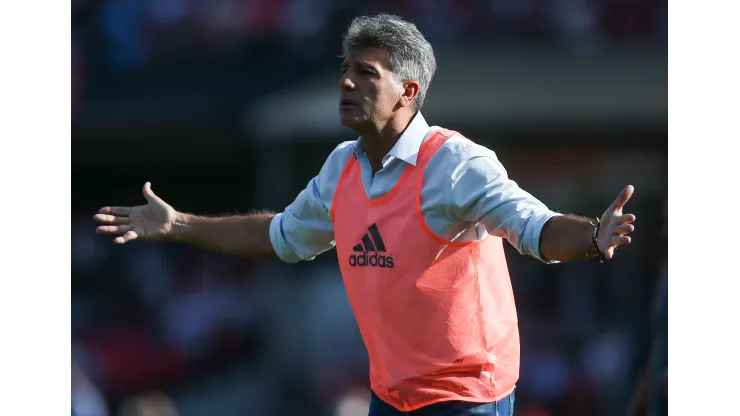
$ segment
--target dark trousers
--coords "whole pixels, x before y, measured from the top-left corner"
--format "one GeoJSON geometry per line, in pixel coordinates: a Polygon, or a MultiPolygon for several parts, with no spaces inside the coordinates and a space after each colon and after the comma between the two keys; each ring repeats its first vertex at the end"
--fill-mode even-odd
{"type": "Polygon", "coordinates": [[[436,403],[410,412],[403,412],[396,409],[383,401],[373,393],[371,397],[368,416],[398,416],[402,415],[409,416],[513,416],[514,410],[515,395],[513,391],[511,394],[496,402],[490,403],[474,403],[454,401],[436,403]]]}

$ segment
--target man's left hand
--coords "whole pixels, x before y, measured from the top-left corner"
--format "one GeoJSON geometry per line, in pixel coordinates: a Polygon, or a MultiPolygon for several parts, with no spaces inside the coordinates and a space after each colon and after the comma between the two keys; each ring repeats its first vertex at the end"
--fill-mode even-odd
{"type": "Polygon", "coordinates": [[[604,213],[600,221],[601,221],[597,242],[598,249],[605,255],[606,259],[611,259],[614,255],[616,248],[622,245],[626,245],[631,243],[631,237],[626,234],[633,232],[635,228],[632,223],[636,220],[636,216],[632,214],[623,214],[623,208],[634,192],[634,187],[628,184],[620,193],[616,199],[604,213]]]}

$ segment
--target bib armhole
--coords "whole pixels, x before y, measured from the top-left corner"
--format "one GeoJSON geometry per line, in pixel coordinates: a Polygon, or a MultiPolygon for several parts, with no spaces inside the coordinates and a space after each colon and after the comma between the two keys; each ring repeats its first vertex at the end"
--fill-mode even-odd
{"type": "Polygon", "coordinates": [[[425,220],[421,208],[421,195],[423,184],[424,173],[429,163],[440,147],[450,138],[459,133],[446,129],[438,129],[428,140],[424,142],[419,152],[419,158],[423,163],[416,165],[419,167],[416,191],[416,216],[422,227],[427,234],[434,239],[444,244],[453,246],[464,247],[476,241],[462,242],[454,242],[446,239],[440,236],[430,229],[425,220]]]}
{"type": "Polygon", "coordinates": [[[352,166],[355,161],[354,155],[350,154],[349,158],[343,169],[336,187],[334,193],[332,200],[332,204],[330,212],[331,213],[332,225],[336,226],[335,216],[335,212],[336,202],[340,191],[345,180],[346,175],[349,170],[352,166]]]}

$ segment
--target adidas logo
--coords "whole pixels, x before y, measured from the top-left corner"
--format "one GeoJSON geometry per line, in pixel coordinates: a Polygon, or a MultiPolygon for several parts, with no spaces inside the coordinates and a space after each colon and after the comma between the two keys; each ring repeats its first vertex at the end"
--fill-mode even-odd
{"type": "Polygon", "coordinates": [[[374,224],[368,228],[368,232],[362,238],[361,242],[353,247],[353,251],[360,254],[352,254],[349,258],[349,264],[353,267],[369,267],[394,268],[394,257],[381,254],[386,252],[386,249],[376,224],[374,224]]]}

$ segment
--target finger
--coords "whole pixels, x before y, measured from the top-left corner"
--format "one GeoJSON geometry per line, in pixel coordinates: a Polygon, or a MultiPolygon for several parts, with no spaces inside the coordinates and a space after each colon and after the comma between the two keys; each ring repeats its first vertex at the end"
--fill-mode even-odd
{"type": "Polygon", "coordinates": [[[99,213],[104,214],[110,214],[120,216],[129,216],[130,212],[131,212],[132,208],[128,207],[104,207],[99,210],[99,213]]]}
{"type": "Polygon", "coordinates": [[[636,216],[632,214],[627,214],[616,217],[616,223],[620,225],[634,222],[636,220],[636,216]]]}
{"type": "Polygon", "coordinates": [[[107,225],[105,226],[101,226],[97,227],[96,232],[100,234],[121,234],[130,231],[133,227],[129,225],[107,225]]]}
{"type": "Polygon", "coordinates": [[[630,224],[622,224],[624,225],[617,226],[615,230],[616,234],[621,235],[623,235],[627,233],[633,232],[635,228],[634,225],[630,224]]]}
{"type": "Polygon", "coordinates": [[[612,259],[614,254],[614,247],[609,247],[604,254],[606,259],[612,259]]]}
{"type": "Polygon", "coordinates": [[[160,204],[164,204],[163,200],[162,200],[157,196],[154,194],[151,188],[151,183],[147,181],[144,185],[143,190],[143,194],[147,201],[150,202],[154,202],[160,204]]]}
{"type": "Polygon", "coordinates": [[[613,236],[610,240],[610,248],[617,246],[630,244],[631,242],[631,237],[627,236],[613,236]]]}
{"type": "Polygon", "coordinates": [[[130,217],[124,217],[111,215],[101,214],[96,214],[93,218],[95,221],[108,224],[130,224],[130,217]]]}
{"type": "Polygon", "coordinates": [[[612,210],[617,210],[623,208],[627,202],[631,197],[634,191],[634,187],[632,185],[628,185],[622,190],[616,199],[611,206],[612,210]]]}
{"type": "Polygon", "coordinates": [[[122,236],[117,237],[114,239],[114,243],[117,244],[124,244],[129,241],[136,239],[138,236],[136,232],[134,231],[128,231],[122,236]]]}

